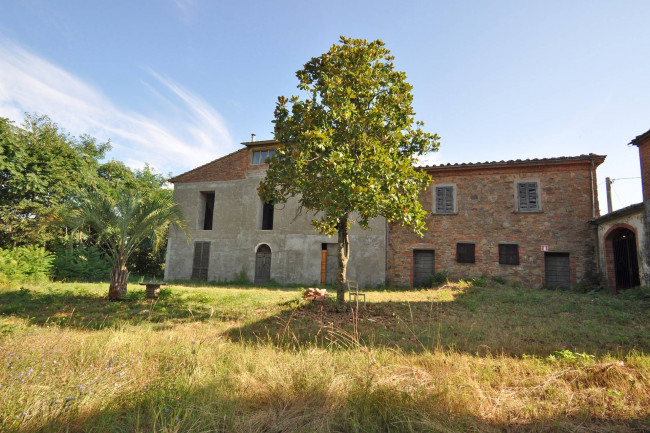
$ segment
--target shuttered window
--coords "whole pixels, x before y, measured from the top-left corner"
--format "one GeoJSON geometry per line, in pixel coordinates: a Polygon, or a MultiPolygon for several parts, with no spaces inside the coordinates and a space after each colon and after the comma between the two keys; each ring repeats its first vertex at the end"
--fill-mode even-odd
{"type": "Polygon", "coordinates": [[[499,244],[499,264],[515,265],[519,265],[519,261],[518,244],[499,244]]]}
{"type": "Polygon", "coordinates": [[[195,242],[194,256],[192,272],[191,279],[194,280],[207,281],[208,273],[209,260],[210,246],[210,242],[195,242]]]}
{"type": "Polygon", "coordinates": [[[457,243],[457,263],[475,263],[475,244],[471,243],[457,243]]]}
{"type": "Polygon", "coordinates": [[[436,213],[447,214],[454,213],[454,201],[453,186],[445,186],[443,187],[436,187],[436,213]]]}
{"type": "Polygon", "coordinates": [[[540,210],[539,199],[538,182],[521,182],[517,184],[518,206],[518,211],[525,212],[537,211],[540,210]]]}

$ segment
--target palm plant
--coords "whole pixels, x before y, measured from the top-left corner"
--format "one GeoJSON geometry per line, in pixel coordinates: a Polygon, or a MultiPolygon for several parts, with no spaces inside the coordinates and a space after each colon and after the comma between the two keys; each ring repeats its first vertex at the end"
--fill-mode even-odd
{"type": "Polygon", "coordinates": [[[118,300],[126,294],[128,277],[130,273],[126,266],[132,253],[145,240],[150,237],[154,240],[154,248],[157,249],[165,238],[170,224],[174,224],[184,230],[189,240],[189,236],[181,210],[173,201],[170,195],[157,193],[147,195],[135,194],[131,195],[126,194],[117,199],[99,192],[88,192],[82,198],[77,207],[71,209],[67,219],[74,228],[89,227],[97,236],[98,243],[104,248],[111,258],[113,266],[110,277],[109,300],[118,300]]]}

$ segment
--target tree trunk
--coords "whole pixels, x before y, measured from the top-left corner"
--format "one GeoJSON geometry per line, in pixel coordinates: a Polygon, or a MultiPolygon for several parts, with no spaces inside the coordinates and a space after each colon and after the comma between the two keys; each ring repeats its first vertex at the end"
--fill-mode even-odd
{"type": "Polygon", "coordinates": [[[115,301],[119,300],[126,294],[127,290],[127,283],[130,273],[127,269],[125,265],[119,264],[113,267],[110,278],[109,297],[110,301],[115,301]]]}
{"type": "Polygon", "coordinates": [[[338,257],[339,273],[337,277],[337,303],[341,308],[345,302],[345,291],[346,289],[345,284],[347,280],[346,275],[348,259],[349,259],[349,249],[348,226],[348,216],[346,215],[339,223],[337,228],[338,234],[338,257]]]}

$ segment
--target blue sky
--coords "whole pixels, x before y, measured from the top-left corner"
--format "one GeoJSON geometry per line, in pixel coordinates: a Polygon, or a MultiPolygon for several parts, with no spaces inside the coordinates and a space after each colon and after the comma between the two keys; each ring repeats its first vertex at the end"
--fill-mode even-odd
{"type": "Polygon", "coordinates": [[[605,213],[604,177],[612,177],[614,208],[641,201],[638,150],[626,144],[650,127],[650,2],[646,1],[351,1],[278,1],[234,2],[198,0],[80,1],[25,0],[5,2],[0,19],[0,116],[22,121],[24,111],[46,114],[75,136],[86,132],[102,140],[111,139],[114,147],[110,157],[139,168],[147,161],[160,172],[177,174],[235,150],[255,132],[259,140],[272,138],[273,109],[278,96],[297,94],[295,73],[307,60],[326,51],[341,36],[383,40],[396,58],[396,68],[405,71],[413,89],[416,118],[442,137],[440,152],[425,159],[427,163],[475,162],[575,155],[593,153],[609,155],[598,171],[601,209],[605,213]]]}

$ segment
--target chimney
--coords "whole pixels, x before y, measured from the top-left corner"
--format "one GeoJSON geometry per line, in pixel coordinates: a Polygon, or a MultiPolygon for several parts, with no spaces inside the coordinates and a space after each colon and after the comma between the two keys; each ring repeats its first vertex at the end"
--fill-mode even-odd
{"type": "Polygon", "coordinates": [[[252,133],[251,136],[251,142],[255,142],[256,134],[252,133]]]}

